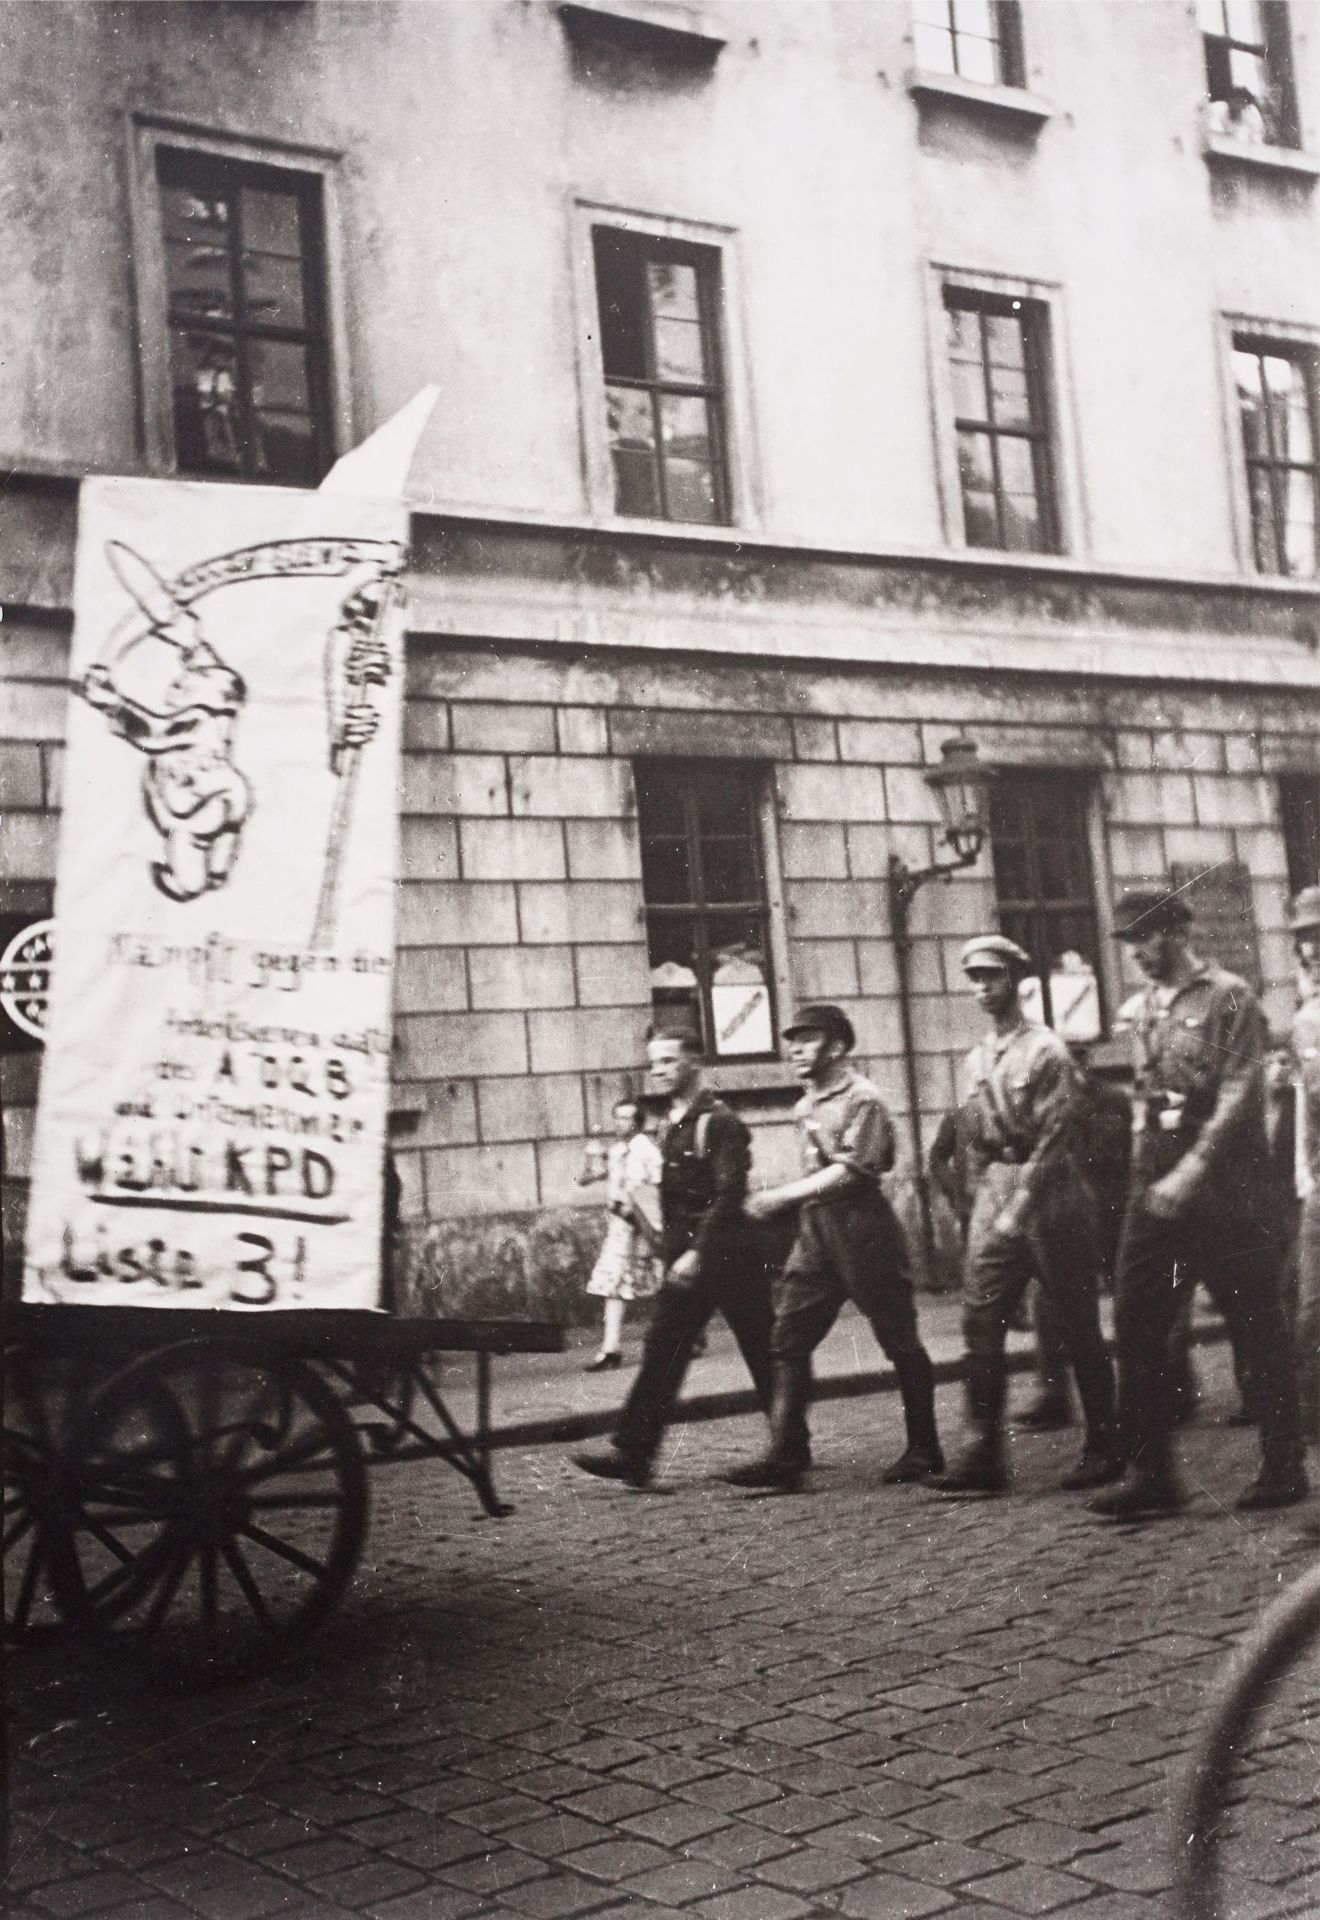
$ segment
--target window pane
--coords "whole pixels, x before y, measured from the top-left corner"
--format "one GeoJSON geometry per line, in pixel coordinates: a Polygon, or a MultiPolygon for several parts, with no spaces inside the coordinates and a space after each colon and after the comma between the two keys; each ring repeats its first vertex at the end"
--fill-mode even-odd
{"type": "Polygon", "coordinates": [[[686,839],[645,838],[642,843],[642,868],[644,897],[648,903],[658,905],[689,904],[695,899],[686,839]]]}
{"type": "Polygon", "coordinates": [[[202,197],[181,188],[164,188],[161,195],[170,311],[174,314],[216,319],[232,317],[231,279],[229,256],[229,203],[226,196],[202,197]]]}
{"type": "Polygon", "coordinates": [[[963,496],[965,536],[968,546],[985,547],[997,547],[1001,544],[995,496],[991,493],[965,489],[963,496]]]}
{"type": "Polygon", "coordinates": [[[749,837],[756,831],[755,810],[751,786],[746,770],[736,763],[707,762],[694,769],[691,785],[695,803],[698,831],[704,837],[737,831],[749,837]]]}
{"type": "Polygon", "coordinates": [[[991,40],[959,33],[956,45],[957,72],[964,78],[982,84],[995,84],[999,77],[998,48],[991,40]]]}
{"type": "Polygon", "coordinates": [[[710,434],[709,403],[703,398],[668,394],[660,396],[666,495],[670,520],[710,523],[718,518],[714,450],[710,434]]]}
{"type": "Polygon", "coordinates": [[[237,474],[243,469],[239,427],[238,377],[234,341],[221,337],[177,329],[170,332],[171,366],[174,400],[176,453],[179,467],[183,472],[237,474]]]}
{"type": "Polygon", "coordinates": [[[245,318],[254,323],[301,329],[305,321],[302,266],[299,260],[278,255],[251,251],[245,248],[243,254],[243,298],[245,318]]]}
{"type": "Polygon", "coordinates": [[[1264,361],[1265,380],[1269,394],[1274,456],[1296,462],[1310,462],[1314,456],[1312,427],[1309,400],[1302,367],[1298,363],[1275,356],[1267,356],[1264,361]]]}
{"type": "Polygon", "coordinates": [[[648,517],[660,517],[661,506],[655,457],[651,396],[648,392],[611,387],[606,390],[607,431],[615,477],[615,511],[621,514],[648,517]]]}
{"type": "Polygon", "coordinates": [[[706,362],[702,330],[699,322],[657,317],[655,332],[656,369],[658,378],[702,383],[706,378],[706,362]]]}
{"type": "Polygon", "coordinates": [[[1027,376],[1024,371],[996,367],[989,370],[995,423],[998,427],[1030,427],[1032,423],[1027,376]]]}
{"type": "Polygon", "coordinates": [[[981,432],[960,431],[958,435],[959,472],[964,490],[968,489],[993,491],[994,473],[990,434],[981,432]]]}
{"type": "Polygon", "coordinates": [[[745,902],[755,899],[759,892],[757,865],[752,847],[742,838],[727,837],[702,841],[702,867],[706,899],[711,902],[745,902]]]}
{"type": "Polygon", "coordinates": [[[1268,468],[1254,464],[1248,470],[1255,558],[1258,570],[1266,572],[1278,572],[1282,571],[1274,524],[1272,498],[1268,468]]]}
{"type": "Polygon", "coordinates": [[[693,264],[664,260],[652,260],[647,263],[647,275],[654,316],[657,321],[663,319],[696,322],[700,319],[697,272],[693,264]]]}
{"type": "Polygon", "coordinates": [[[1224,17],[1229,37],[1252,44],[1260,45],[1263,41],[1261,19],[1257,0],[1222,0],[1224,17]]]}
{"type": "Polygon", "coordinates": [[[993,859],[996,889],[1001,900],[1028,897],[1030,890],[1026,845],[1019,840],[1001,838],[997,831],[992,831],[993,859]]]}
{"type": "Polygon", "coordinates": [[[686,917],[651,918],[648,923],[648,953],[650,968],[652,1006],[657,1016],[667,1024],[687,1027],[700,1035],[703,1030],[697,972],[695,921],[686,917]]]}
{"type": "Polygon", "coordinates": [[[253,471],[263,478],[299,483],[312,477],[315,464],[315,436],[312,422],[306,348],[300,343],[252,340],[249,344],[253,410],[251,423],[253,471]]]}
{"type": "Polygon", "coordinates": [[[973,362],[954,360],[951,364],[955,413],[959,419],[970,421],[986,421],[988,417],[986,408],[985,373],[979,359],[973,362]]]}
{"type": "Polygon", "coordinates": [[[954,23],[960,37],[967,35],[974,35],[989,39],[995,37],[995,21],[991,0],[953,0],[953,11],[954,23]]]}
{"type": "Polygon", "coordinates": [[[991,313],[986,315],[987,352],[991,364],[997,368],[1022,369],[1025,365],[1022,316],[1018,314],[1007,315],[991,313]]]}
{"type": "Polygon", "coordinates": [[[604,370],[607,378],[643,379],[648,376],[648,321],[641,258],[635,249],[624,245],[622,236],[607,229],[594,229],[593,236],[604,370]]]}
{"type": "Polygon", "coordinates": [[[955,70],[953,37],[948,28],[916,22],[914,26],[914,54],[917,67],[931,72],[952,74],[955,70]]]}
{"type": "Polygon", "coordinates": [[[302,253],[298,195],[294,192],[243,187],[241,197],[242,228],[245,247],[293,258],[300,258],[302,253]]]}
{"type": "Polygon", "coordinates": [[[1285,533],[1287,568],[1288,574],[1305,578],[1314,577],[1317,571],[1317,520],[1316,481],[1312,475],[1294,470],[1285,475],[1285,533]]]}
{"type": "Polygon", "coordinates": [[[681,772],[669,764],[641,761],[635,767],[635,781],[640,829],[643,835],[660,834],[678,835],[684,832],[683,782],[681,772]]]}
{"type": "Polygon", "coordinates": [[[1261,363],[1256,355],[1243,351],[1235,351],[1233,355],[1233,369],[1238,392],[1245,451],[1248,458],[1267,455],[1268,450],[1261,403],[1261,363]]]}
{"type": "Polygon", "coordinates": [[[1034,501],[1036,489],[1031,443],[1025,439],[1011,436],[1000,436],[998,446],[1001,482],[1004,491],[1011,496],[1024,496],[1034,501]]]}

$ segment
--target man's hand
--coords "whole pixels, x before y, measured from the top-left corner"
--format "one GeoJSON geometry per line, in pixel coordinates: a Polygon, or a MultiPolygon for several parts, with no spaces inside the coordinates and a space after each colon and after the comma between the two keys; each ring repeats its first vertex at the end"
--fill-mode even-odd
{"type": "Polygon", "coordinates": [[[1186,1209],[1200,1184],[1200,1167],[1189,1155],[1162,1178],[1151,1185],[1145,1195],[1146,1210],[1156,1218],[1169,1221],[1177,1219],[1186,1209]]]}
{"type": "Polygon", "coordinates": [[[699,1271],[699,1260],[695,1249],[689,1249],[679,1256],[669,1267],[666,1277],[667,1281],[680,1285],[687,1285],[696,1279],[699,1271]]]}
{"type": "Polygon", "coordinates": [[[1303,1167],[1299,1173],[1296,1184],[1297,1196],[1300,1201],[1305,1201],[1311,1198],[1317,1188],[1314,1178],[1308,1169],[1303,1167]]]}
{"type": "Polygon", "coordinates": [[[1014,1237],[1020,1229],[1021,1217],[1012,1207],[1004,1207],[995,1218],[992,1224],[992,1232],[996,1237],[1006,1239],[1014,1237]]]}
{"type": "Polygon", "coordinates": [[[744,1212],[751,1220],[762,1220],[770,1218],[782,1210],[782,1204],[773,1192],[767,1191],[748,1195],[744,1205],[744,1212]]]}

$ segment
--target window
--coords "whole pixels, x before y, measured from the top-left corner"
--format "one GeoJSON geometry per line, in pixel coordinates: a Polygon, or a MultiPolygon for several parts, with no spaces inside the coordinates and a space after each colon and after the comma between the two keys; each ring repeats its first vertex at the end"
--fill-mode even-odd
{"type": "Polygon", "coordinates": [[[1045,307],[1040,302],[946,285],[944,299],[965,539],[968,546],[1023,551],[1055,551],[1058,543],[1045,386],[1045,307]]]}
{"type": "Polygon", "coordinates": [[[1320,566],[1317,542],[1320,494],[1315,351],[1304,346],[1279,344],[1234,334],[1233,367],[1245,457],[1255,563],[1258,571],[1314,578],[1320,566]]]}
{"type": "Polygon", "coordinates": [[[646,922],[654,1009],[658,1020],[688,1025],[699,1032],[711,1058],[756,1058],[774,1053],[775,1032],[769,916],[760,817],[764,781],[759,769],[732,761],[642,761],[635,766],[646,922]]]}
{"type": "Polygon", "coordinates": [[[1024,989],[1024,1005],[1071,1040],[1094,1039],[1102,1032],[1099,941],[1088,820],[1091,785],[1087,779],[1062,773],[1001,771],[990,789],[990,823],[996,894],[1002,931],[1029,952],[1038,971],[1024,989]]]}
{"type": "Polygon", "coordinates": [[[329,354],[325,328],[320,182],[317,177],[197,150],[158,146],[156,163],[163,241],[175,461],[183,474],[314,485],[331,465],[329,354]]]}
{"type": "Polygon", "coordinates": [[[917,67],[928,72],[952,74],[974,82],[1021,87],[1024,83],[1019,9],[1014,0],[914,0],[914,49],[917,67]]]}
{"type": "Polygon", "coordinates": [[[1281,776],[1279,781],[1280,811],[1287,863],[1290,893],[1296,894],[1304,887],[1320,884],[1320,772],[1303,772],[1281,776]]]}
{"type": "Polygon", "coordinates": [[[1245,144],[1298,145],[1299,139],[1286,6],[1278,0],[1197,0],[1197,13],[1203,35],[1210,131],[1245,144]]]}
{"type": "Polygon", "coordinates": [[[621,515],[694,523],[727,523],[730,517],[725,440],[725,407],[718,338],[719,250],[597,225],[592,238],[605,384],[607,430],[614,489],[614,511],[621,515]]]}

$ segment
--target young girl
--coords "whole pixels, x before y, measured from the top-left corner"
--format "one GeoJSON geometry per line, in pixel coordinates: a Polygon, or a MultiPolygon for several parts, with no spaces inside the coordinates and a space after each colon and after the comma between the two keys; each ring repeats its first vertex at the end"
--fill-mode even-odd
{"type": "Polygon", "coordinates": [[[596,1141],[589,1143],[577,1183],[583,1185],[606,1179],[608,1214],[604,1242],[587,1286],[588,1294],[604,1298],[604,1325],[601,1347],[585,1370],[616,1369],[621,1363],[621,1338],[626,1302],[651,1297],[664,1274],[659,1254],[661,1155],[646,1130],[638,1101],[625,1097],[613,1107],[614,1140],[603,1156],[596,1141]]]}

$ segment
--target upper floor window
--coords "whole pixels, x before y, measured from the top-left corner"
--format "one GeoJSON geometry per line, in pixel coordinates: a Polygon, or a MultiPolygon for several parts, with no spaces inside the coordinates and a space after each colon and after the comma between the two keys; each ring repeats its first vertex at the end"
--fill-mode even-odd
{"type": "Polygon", "coordinates": [[[1245,144],[1298,145],[1299,137],[1286,6],[1282,0],[1197,0],[1197,12],[1203,35],[1210,131],[1245,144]]]}
{"type": "Polygon", "coordinates": [[[332,463],[327,332],[319,178],[198,150],[161,147],[155,152],[164,254],[175,460],[180,473],[314,486],[332,463]]]}
{"type": "Polygon", "coordinates": [[[1016,0],[913,0],[914,48],[917,67],[926,71],[956,75],[972,82],[1021,87],[1024,83],[1019,6],[1016,0]]]}
{"type": "Polygon", "coordinates": [[[969,546],[1024,551],[1056,551],[1058,543],[1046,384],[1045,345],[1046,310],[1041,302],[946,285],[944,297],[965,539],[969,546]]]}
{"type": "Polygon", "coordinates": [[[635,766],[644,899],[654,1009],[659,1022],[688,1025],[701,1034],[708,1055],[716,1060],[772,1055],[776,1045],[769,916],[761,819],[764,778],[759,768],[735,762],[641,760],[635,766]]]}
{"type": "Polygon", "coordinates": [[[1096,1039],[1102,1030],[1099,939],[1088,818],[1092,784],[1083,776],[1046,772],[1001,770],[990,790],[990,825],[996,895],[1001,929],[1032,957],[1036,973],[1024,983],[1023,1005],[1071,1040],[1096,1039]]]}
{"type": "Polygon", "coordinates": [[[1233,341],[1233,361],[1249,493],[1254,557],[1258,571],[1312,578],[1320,571],[1320,465],[1316,449],[1320,441],[1315,350],[1301,345],[1265,341],[1235,334],[1233,341]]]}
{"type": "Polygon", "coordinates": [[[596,225],[592,238],[604,373],[607,432],[614,487],[614,511],[621,515],[694,523],[726,523],[730,519],[725,394],[719,356],[719,249],[596,225]]]}

